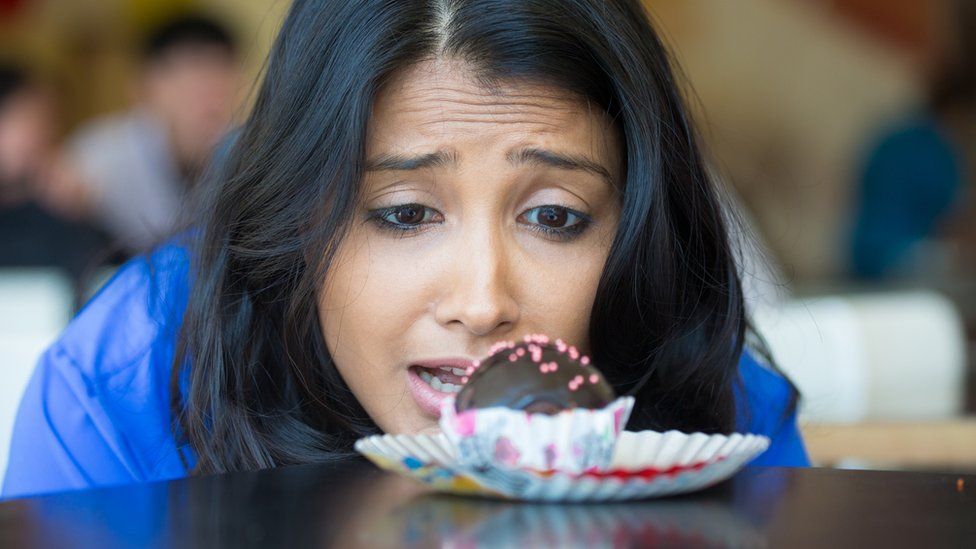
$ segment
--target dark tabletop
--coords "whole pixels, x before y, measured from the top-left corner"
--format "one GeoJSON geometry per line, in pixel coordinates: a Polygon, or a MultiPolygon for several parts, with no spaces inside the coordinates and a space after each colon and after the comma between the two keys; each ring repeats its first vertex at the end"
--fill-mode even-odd
{"type": "Polygon", "coordinates": [[[544,546],[615,547],[674,546],[725,547],[976,547],[976,475],[775,468],[748,468],[728,482],[696,494],[641,502],[602,504],[530,504],[429,494],[416,484],[378,470],[368,463],[358,461],[329,465],[304,466],[68,493],[0,503],[0,544],[1,548],[83,546],[87,547],[150,546],[179,547],[539,547],[544,546]]]}

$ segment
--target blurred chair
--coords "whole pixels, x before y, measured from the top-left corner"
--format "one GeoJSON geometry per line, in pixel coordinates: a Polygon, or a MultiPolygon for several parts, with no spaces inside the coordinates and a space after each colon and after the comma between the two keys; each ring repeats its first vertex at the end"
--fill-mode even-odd
{"type": "Polygon", "coordinates": [[[21,396],[39,356],[57,336],[69,319],[73,300],[73,292],[70,280],[58,271],[45,269],[2,269],[0,273],[0,484],[6,468],[11,434],[16,412],[21,396]]]}
{"type": "Polygon", "coordinates": [[[812,459],[820,464],[838,465],[846,462],[911,466],[976,465],[976,423],[960,418],[965,409],[966,345],[961,316],[949,300],[932,290],[794,300],[780,307],[755,311],[755,322],[780,367],[794,380],[802,394],[800,418],[812,459]]]}

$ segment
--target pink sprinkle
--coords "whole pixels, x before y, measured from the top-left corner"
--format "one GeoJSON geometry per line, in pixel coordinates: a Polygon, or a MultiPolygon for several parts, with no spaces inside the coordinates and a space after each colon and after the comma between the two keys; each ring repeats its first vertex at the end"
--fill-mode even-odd
{"type": "Polygon", "coordinates": [[[514,362],[517,360],[518,356],[514,353],[513,353],[509,355],[509,360],[510,362],[514,362]]]}
{"type": "Polygon", "coordinates": [[[578,384],[582,384],[584,380],[583,376],[582,375],[578,375],[574,377],[573,381],[574,381],[578,384]]]}
{"type": "Polygon", "coordinates": [[[578,389],[578,385],[571,383],[569,383],[568,387],[570,391],[575,391],[578,389]]]}
{"type": "Polygon", "coordinates": [[[523,341],[526,343],[530,343],[533,339],[534,336],[532,334],[528,334],[523,337],[523,341]]]}
{"type": "Polygon", "coordinates": [[[469,379],[469,377],[467,376],[462,376],[461,379],[462,383],[467,383],[469,379]]]}
{"type": "Polygon", "coordinates": [[[580,355],[578,351],[574,346],[570,346],[572,347],[569,347],[569,355],[573,360],[578,359],[580,355]]]}
{"type": "Polygon", "coordinates": [[[540,364],[539,369],[541,373],[548,373],[548,367],[546,363],[542,363],[544,364],[540,364]]]}
{"type": "Polygon", "coordinates": [[[468,367],[465,371],[466,375],[470,375],[475,371],[475,367],[471,366],[473,367],[468,367]]]}
{"type": "Polygon", "coordinates": [[[566,351],[567,347],[565,343],[560,339],[556,339],[556,344],[557,350],[561,353],[567,352],[566,351]]]}
{"type": "Polygon", "coordinates": [[[598,375],[592,373],[589,377],[589,383],[594,384],[598,383],[599,379],[598,375]]]}
{"type": "Polygon", "coordinates": [[[525,355],[525,349],[521,347],[520,347],[516,350],[516,354],[520,357],[525,355]]]}
{"type": "Polygon", "coordinates": [[[472,366],[474,368],[475,368],[479,367],[481,363],[480,360],[474,360],[472,366]]]}
{"type": "Polygon", "coordinates": [[[556,372],[555,371],[557,370],[558,366],[558,365],[555,361],[550,363],[550,371],[556,372]]]}
{"type": "Polygon", "coordinates": [[[586,365],[587,365],[590,363],[590,359],[589,357],[584,355],[580,359],[581,364],[586,365]]]}
{"type": "Polygon", "coordinates": [[[531,352],[532,356],[532,360],[537,363],[541,361],[542,357],[542,353],[541,349],[537,348],[535,350],[531,352]]]}
{"type": "Polygon", "coordinates": [[[476,424],[476,417],[472,410],[456,415],[454,427],[460,435],[467,437],[473,435],[476,424]]]}

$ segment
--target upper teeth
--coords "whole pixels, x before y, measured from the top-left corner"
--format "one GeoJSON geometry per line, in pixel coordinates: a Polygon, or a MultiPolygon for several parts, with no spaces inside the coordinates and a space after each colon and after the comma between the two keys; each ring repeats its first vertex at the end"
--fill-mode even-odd
{"type": "MultiPolygon", "coordinates": [[[[420,370],[419,375],[422,380],[438,391],[449,393],[456,393],[460,391],[463,385],[457,385],[447,382],[443,382],[435,376],[424,370],[420,370]]],[[[458,375],[464,375],[464,370],[452,369],[453,372],[458,375]]]]}

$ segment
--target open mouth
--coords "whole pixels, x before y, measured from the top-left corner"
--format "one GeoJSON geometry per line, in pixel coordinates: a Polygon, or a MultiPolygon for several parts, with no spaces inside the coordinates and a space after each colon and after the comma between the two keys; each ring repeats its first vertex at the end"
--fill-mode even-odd
{"type": "Polygon", "coordinates": [[[465,377],[466,373],[464,369],[445,366],[429,368],[430,367],[411,366],[411,368],[422,381],[436,391],[449,394],[454,394],[459,392],[466,380],[465,377]]]}
{"type": "Polygon", "coordinates": [[[415,401],[421,410],[427,415],[434,418],[440,417],[441,408],[447,400],[460,392],[466,382],[469,373],[460,361],[456,360],[449,364],[428,363],[422,366],[417,364],[411,365],[407,370],[407,385],[415,401]]]}

